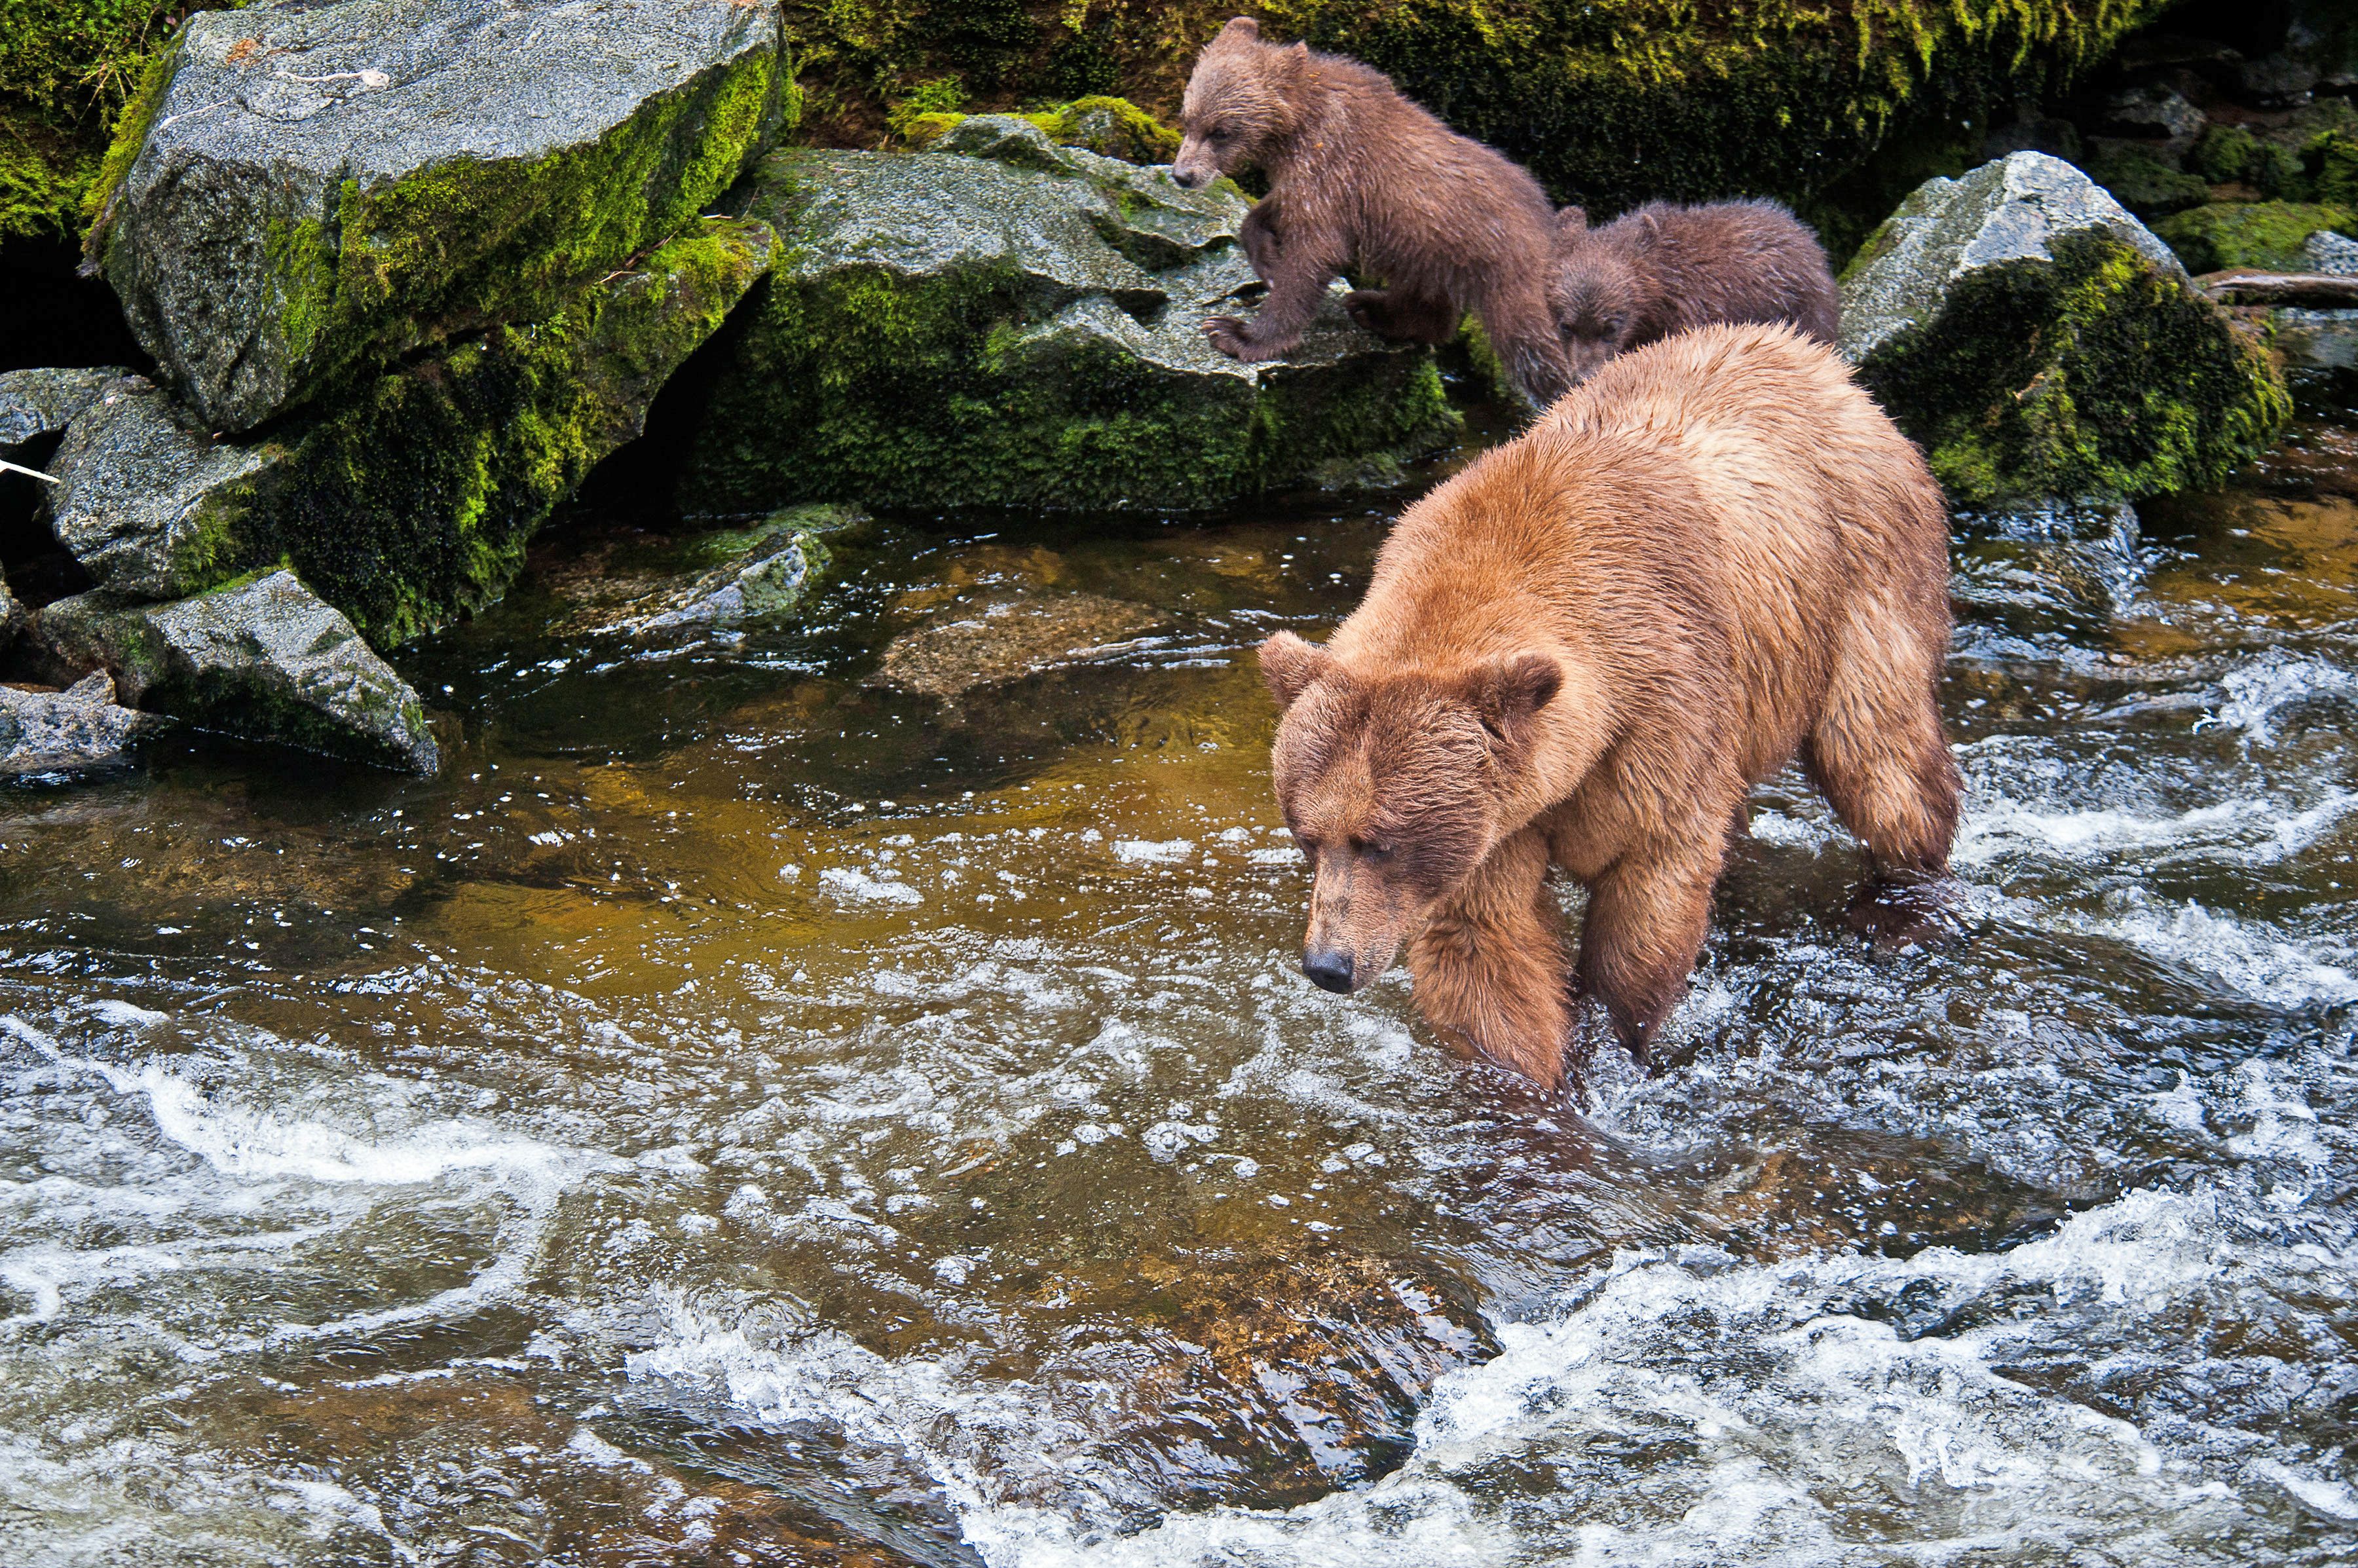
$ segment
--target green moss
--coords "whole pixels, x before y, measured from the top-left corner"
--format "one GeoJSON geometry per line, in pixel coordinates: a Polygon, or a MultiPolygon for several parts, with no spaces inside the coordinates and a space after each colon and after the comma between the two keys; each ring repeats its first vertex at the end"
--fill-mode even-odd
{"type": "Polygon", "coordinates": [[[1860,370],[1860,378],[1927,451],[1934,471],[1954,500],[1979,503],[2028,497],[2110,495],[2130,498],[2218,485],[2235,466],[2269,447],[2292,413],[2289,395],[2260,348],[2236,332],[2221,312],[2126,244],[2104,233],[2081,233],[2059,243],[2051,265],[2026,263],[1984,270],[1962,285],[1936,323],[1903,334],[1877,351],[1860,370]]]}
{"type": "Polygon", "coordinates": [[[2080,161],[2084,171],[2132,212],[2147,221],[2205,203],[2210,200],[2209,187],[2201,177],[2172,167],[2150,152],[2137,147],[2093,153],[2080,161]]]}
{"type": "Polygon", "coordinates": [[[1966,124],[1976,134],[1991,109],[2039,92],[2101,59],[2124,34],[2163,13],[2169,0],[1853,0],[1833,6],[1817,0],[1699,5],[1693,0],[1277,0],[1263,8],[1272,30],[1369,60],[1454,125],[1526,161],[1558,197],[1612,211],[1654,196],[1707,200],[1742,192],[1806,200],[1860,168],[1878,147],[1911,126],[1966,124]]]}
{"type": "Polygon", "coordinates": [[[2308,197],[2319,202],[2358,208],[2358,133],[2338,130],[2317,135],[2303,150],[2301,162],[2308,197]]]}
{"type": "Polygon", "coordinates": [[[2358,211],[2341,206],[2281,202],[2212,203],[2176,214],[2156,224],[2154,232],[2174,250],[2190,270],[2198,275],[2234,267],[2302,270],[2306,268],[2305,245],[2309,234],[2324,229],[2358,236],[2358,211]]]}
{"type": "Polygon", "coordinates": [[[1176,156],[1181,140],[1180,133],[1160,123],[1140,107],[1123,98],[1098,95],[1086,97],[1030,116],[1055,142],[1140,164],[1169,164],[1176,156]]]}
{"type": "Polygon", "coordinates": [[[233,8],[240,0],[5,0],[0,6],[0,241],[17,234],[70,237],[98,203],[92,197],[118,179],[128,160],[109,150],[110,136],[118,122],[143,134],[162,85],[155,69],[179,19],[195,11],[233,8]]]}
{"type": "Polygon", "coordinates": [[[289,435],[293,448],[239,529],[245,557],[287,558],[313,590],[345,612],[377,646],[389,647],[497,599],[517,571],[529,536],[598,460],[637,432],[646,408],[667,377],[715,329],[768,262],[772,239],[763,225],[715,218],[665,243],[626,276],[573,294],[560,309],[534,323],[496,327],[443,356],[373,379],[330,414],[289,435]]]}

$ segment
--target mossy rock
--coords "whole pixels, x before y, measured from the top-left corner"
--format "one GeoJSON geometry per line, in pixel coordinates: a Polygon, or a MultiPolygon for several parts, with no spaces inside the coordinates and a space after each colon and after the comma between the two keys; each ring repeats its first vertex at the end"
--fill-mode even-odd
{"type": "Polygon", "coordinates": [[[2076,163],[2132,213],[2149,220],[2202,204],[2210,200],[2210,189],[2202,178],[2175,167],[2145,148],[2100,144],[2076,163]]]}
{"type": "Polygon", "coordinates": [[[2358,237],[2358,211],[2343,206],[2309,203],[2264,202],[2256,203],[2212,203],[2175,214],[2156,224],[2154,232],[2166,241],[2191,272],[2201,274],[2238,267],[2297,271],[2307,269],[2306,243],[2310,234],[2323,230],[2358,237]]]}
{"type": "MultiPolygon", "coordinates": [[[[1098,96],[1016,116],[1038,127],[1052,144],[1083,148],[1100,156],[1142,165],[1168,164],[1175,157],[1182,135],[1124,98],[1098,96]]],[[[934,111],[897,116],[893,123],[902,141],[909,149],[923,150],[935,146],[970,116],[957,113],[934,111]]]]}
{"type": "Polygon", "coordinates": [[[2306,185],[2305,193],[2319,202],[2358,208],[2358,132],[2336,130],[2321,134],[2308,144],[2302,154],[2302,171],[2306,185]]]}
{"type": "Polygon", "coordinates": [[[1369,61],[1454,126],[1525,161],[1559,198],[1614,211],[1656,196],[1704,200],[1741,193],[1808,200],[1859,169],[1879,148],[1928,128],[1985,124],[1990,110],[2037,96],[2104,58],[2125,34],[2162,15],[2169,0],[2016,0],[2005,5],[1952,5],[1943,0],[1855,0],[1839,7],[1801,0],[1697,6],[1689,0],[1277,0],[1260,8],[1270,30],[1369,61]]]}
{"type": "Polygon", "coordinates": [[[1231,188],[1184,192],[1163,173],[1051,145],[1036,127],[1013,117],[977,117],[944,139],[992,156],[801,151],[773,154],[757,178],[749,211],[778,227],[783,255],[703,410],[683,502],[687,510],[725,514],[848,494],[892,507],[1012,505],[1109,509],[1198,509],[1303,480],[1334,460],[1429,450],[1455,429],[1429,352],[1381,342],[1352,327],[1331,303],[1293,356],[1249,366],[1212,351],[1199,330],[1206,315],[1248,310],[1252,275],[1235,241],[1247,202],[1231,188]]]}
{"type": "Polygon", "coordinates": [[[275,470],[243,543],[246,559],[288,559],[321,596],[351,617],[378,647],[390,647],[496,600],[521,568],[525,542],[596,462],[642,431],[647,407],[678,365],[713,333],[771,262],[772,233],[760,222],[712,218],[657,249],[625,276],[598,283],[539,322],[497,328],[440,357],[381,376],[335,410],[288,434],[289,453],[275,470]]]}
{"type": "Polygon", "coordinates": [[[1929,181],[1872,237],[1844,276],[1844,346],[1866,386],[1920,445],[1952,501],[1975,504],[2063,497],[2137,497],[2213,485],[2273,443],[2292,413],[2290,395],[2264,351],[2192,287],[2170,254],[2079,171],[2043,155],[2020,153],[1955,180],[1929,181]]]}
{"type": "Polygon", "coordinates": [[[682,5],[672,0],[458,0],[425,8],[397,0],[342,0],[336,5],[268,7],[197,16],[157,63],[125,118],[92,198],[93,248],[163,376],[211,428],[242,432],[324,393],[350,388],[397,356],[496,321],[546,318],[570,293],[676,232],[711,205],[791,111],[773,0],[682,5]]]}

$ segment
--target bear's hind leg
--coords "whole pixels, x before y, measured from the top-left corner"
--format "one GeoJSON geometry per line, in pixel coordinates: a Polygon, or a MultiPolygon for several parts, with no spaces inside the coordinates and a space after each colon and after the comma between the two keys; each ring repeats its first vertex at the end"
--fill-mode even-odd
{"type": "Polygon", "coordinates": [[[1639,1064],[1650,1065],[1653,1037],[1682,999],[1708,931],[1712,894],[1720,865],[1721,842],[1705,835],[1698,848],[1680,852],[1636,853],[1617,862],[1593,882],[1581,939],[1579,979],[1582,992],[1603,1002],[1620,1041],[1639,1064]]]}
{"type": "Polygon", "coordinates": [[[1937,655],[1896,638],[1861,655],[1862,636],[1839,658],[1823,712],[1801,752],[1804,767],[1844,824],[1867,849],[1875,874],[1850,911],[1850,920],[1884,946],[1920,943],[1949,930],[1949,890],[1945,875],[1960,808],[1961,779],[1942,730],[1935,689],[1937,655]]]}
{"type": "Polygon", "coordinates": [[[1562,1086],[1570,1017],[1561,910],[1544,887],[1548,851],[1537,829],[1524,829],[1498,847],[1465,886],[1446,901],[1410,945],[1407,957],[1420,1012],[1458,1049],[1476,1052],[1552,1091],[1562,1086]]]}

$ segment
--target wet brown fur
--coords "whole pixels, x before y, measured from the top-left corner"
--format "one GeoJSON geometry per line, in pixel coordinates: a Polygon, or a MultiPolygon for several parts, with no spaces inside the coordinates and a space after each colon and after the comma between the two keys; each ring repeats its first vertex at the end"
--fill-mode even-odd
{"type": "Polygon", "coordinates": [[[1235,18],[1203,49],[1186,89],[1174,178],[1190,186],[1258,167],[1268,176],[1271,193],[1248,214],[1240,239],[1269,295],[1252,321],[1214,317],[1204,329],[1217,349],[1248,362],[1276,358],[1294,347],[1334,279],[1354,270],[1382,278],[1384,288],[1355,290],[1345,301],[1355,321],[1388,338],[1438,343],[1452,337],[1467,310],[1476,315],[1521,392],[1542,406],[1569,385],[1569,373],[1546,293],[1555,243],[1553,212],[1537,182],[1517,163],[1455,132],[1400,93],[1386,75],[1353,60],[1261,40],[1255,22],[1235,18]]]}
{"type": "Polygon", "coordinates": [[[1960,784],[1941,726],[1935,687],[1949,640],[1947,516],[1925,462],[1829,351],[1780,326],[1709,327],[1624,355],[1561,401],[1521,438],[1488,453],[1408,510],[1382,549],[1366,600],[1323,647],[1282,633],[1261,645],[1263,674],[1284,713],[1271,761],[1279,803],[1315,871],[1304,967],[1322,953],[1347,957],[1351,989],[1385,970],[1405,945],[1419,1009],[1447,1038],[1552,1087],[1562,1083],[1576,992],[1599,1000],[1624,1044],[1640,1056],[1681,996],[1704,938],[1713,888],[1749,786],[1798,755],[1882,873],[1926,880],[1946,869],[1960,784]],[[1589,891],[1574,985],[1567,985],[1560,910],[1543,881],[1553,865],[1589,891]]]}
{"type": "Polygon", "coordinates": [[[1572,375],[1581,381],[1617,354],[1704,325],[1783,322],[1832,347],[1839,337],[1839,297],[1825,254],[1812,231],[1779,202],[1741,200],[1692,206],[1655,201],[1592,229],[1582,208],[1569,206],[1559,214],[1554,268],[1550,286],[1552,308],[1564,337],[1572,375]]]}

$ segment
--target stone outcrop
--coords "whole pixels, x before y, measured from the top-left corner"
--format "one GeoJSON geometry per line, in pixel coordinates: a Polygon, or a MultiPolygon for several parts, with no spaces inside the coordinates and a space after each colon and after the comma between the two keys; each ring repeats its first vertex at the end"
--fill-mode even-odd
{"type": "Polygon", "coordinates": [[[438,752],[416,693],[371,649],[349,620],[313,595],[291,572],[282,570],[162,605],[121,605],[96,592],[52,603],[35,614],[27,634],[43,671],[57,676],[96,667],[110,673],[124,700],[212,730],[404,771],[429,773],[438,765],[438,752]]]}
{"type": "Polygon", "coordinates": [[[1018,117],[979,116],[959,123],[927,154],[784,150],[761,166],[748,211],[778,228],[780,265],[702,409],[685,494],[690,509],[727,513],[849,495],[885,506],[1006,505],[1150,509],[1202,507],[1315,477],[1376,453],[1428,450],[1455,430],[1429,352],[1362,333],[1333,300],[1286,360],[1249,366],[1218,354],[1202,338],[1206,317],[1251,311],[1257,284],[1235,238],[1248,202],[1231,185],[1191,193],[1153,169],[1055,145],[1018,117]]]}
{"type": "Polygon", "coordinates": [[[25,369],[0,373],[0,458],[13,457],[43,437],[62,435],[75,417],[125,379],[126,372],[113,367],[25,369]]]}
{"type": "Polygon", "coordinates": [[[2026,152],[1919,188],[1870,239],[1844,276],[1843,347],[1865,383],[1927,452],[1936,474],[1955,500],[1975,503],[2049,497],[2136,497],[2219,482],[2237,464],[2268,447],[2291,413],[2290,397],[2263,351],[2194,287],[2172,253],[2079,169],[2044,154],[2026,152]]]}
{"type": "Polygon", "coordinates": [[[159,725],[157,717],[120,706],[114,700],[114,685],[105,673],[93,673],[64,691],[44,692],[0,684],[0,780],[73,773],[122,765],[131,741],[159,725]]]}
{"type": "Polygon", "coordinates": [[[410,351],[492,321],[546,318],[574,292],[687,225],[725,189],[781,120],[784,77],[775,0],[345,0],[325,5],[277,3],[195,16],[161,59],[126,118],[94,192],[93,256],[122,297],[131,327],[206,430],[241,432],[410,351]]]}

